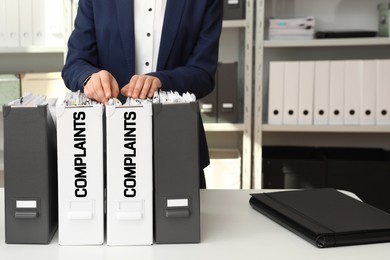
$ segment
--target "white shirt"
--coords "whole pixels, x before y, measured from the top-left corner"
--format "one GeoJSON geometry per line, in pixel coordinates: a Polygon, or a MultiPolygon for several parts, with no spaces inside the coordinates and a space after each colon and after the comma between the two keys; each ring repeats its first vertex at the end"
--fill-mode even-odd
{"type": "Polygon", "coordinates": [[[156,71],[158,57],[160,44],[166,4],[167,0],[134,0],[134,21],[135,43],[135,74],[143,74],[156,71]]]}

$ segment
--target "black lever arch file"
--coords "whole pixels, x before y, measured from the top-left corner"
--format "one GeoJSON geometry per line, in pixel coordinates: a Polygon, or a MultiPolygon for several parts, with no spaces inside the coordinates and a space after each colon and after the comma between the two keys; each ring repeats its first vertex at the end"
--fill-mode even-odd
{"type": "Polygon", "coordinates": [[[4,177],[5,199],[5,241],[9,244],[49,244],[57,228],[58,223],[57,216],[57,165],[56,132],[54,121],[47,104],[34,106],[3,106],[4,128],[4,177]]]}
{"type": "Polygon", "coordinates": [[[157,244],[180,243],[200,243],[200,205],[199,178],[198,129],[199,107],[198,102],[166,104],[153,103],[153,130],[154,176],[155,240],[157,244]]]}
{"type": "Polygon", "coordinates": [[[352,245],[385,242],[390,241],[390,214],[380,210],[372,206],[351,197],[332,188],[325,188],[321,189],[315,189],[299,190],[252,194],[249,202],[252,207],[266,216],[320,248],[352,245]]]}

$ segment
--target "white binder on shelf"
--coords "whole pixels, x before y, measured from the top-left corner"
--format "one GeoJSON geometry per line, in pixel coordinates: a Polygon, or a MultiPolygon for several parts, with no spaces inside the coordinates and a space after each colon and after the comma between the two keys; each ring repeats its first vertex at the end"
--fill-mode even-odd
{"type": "Polygon", "coordinates": [[[284,78],[283,109],[283,124],[288,125],[296,125],[298,122],[298,105],[299,83],[299,62],[295,61],[289,61],[284,63],[284,78]]]}
{"type": "Polygon", "coordinates": [[[378,66],[377,79],[376,104],[376,125],[390,125],[390,104],[389,100],[390,94],[389,73],[390,69],[390,60],[378,60],[378,66]]]}
{"type": "Polygon", "coordinates": [[[375,118],[376,100],[377,78],[377,60],[363,60],[362,63],[362,80],[360,100],[361,107],[360,108],[360,125],[375,125],[375,118]]]}
{"type": "Polygon", "coordinates": [[[7,45],[6,42],[6,5],[5,7],[6,0],[0,0],[0,47],[4,47],[7,45]]]}
{"type": "Polygon", "coordinates": [[[31,46],[33,42],[33,16],[32,12],[33,6],[33,0],[18,0],[19,2],[19,12],[20,20],[19,18],[20,27],[19,25],[20,33],[20,46],[24,47],[29,46],[31,46]]]}
{"type": "Polygon", "coordinates": [[[268,124],[273,125],[281,125],[283,122],[283,109],[284,75],[284,62],[274,62],[270,61],[269,79],[268,100],[268,124]]]}
{"type": "Polygon", "coordinates": [[[330,73],[329,96],[329,125],[342,125],[344,122],[344,100],[345,78],[345,61],[342,60],[338,61],[330,61],[330,73]]]}
{"type": "Polygon", "coordinates": [[[33,18],[32,27],[33,25],[32,31],[33,29],[33,45],[36,45],[41,46],[46,44],[46,16],[47,18],[46,11],[47,13],[45,0],[34,0],[34,4],[32,8],[33,18]]]}
{"type": "Polygon", "coordinates": [[[106,106],[106,134],[107,190],[107,245],[151,245],[153,242],[153,166],[152,103],[145,103],[139,106],[118,106],[112,105],[106,106]]]}
{"type": "Polygon", "coordinates": [[[330,70],[330,61],[315,61],[315,68],[314,91],[314,125],[327,125],[329,122],[329,92],[330,70]]]}
{"type": "Polygon", "coordinates": [[[104,206],[103,143],[103,107],[101,104],[81,105],[75,105],[67,106],[60,99],[56,109],[57,123],[58,173],[59,220],[58,240],[60,245],[99,245],[104,243],[104,206]]]}
{"type": "Polygon", "coordinates": [[[361,86],[362,60],[346,60],[345,63],[345,81],[344,104],[344,125],[359,125],[360,109],[360,102],[361,86]]]}
{"type": "Polygon", "coordinates": [[[299,67],[300,65],[299,74],[299,86],[298,109],[298,125],[313,125],[313,98],[314,88],[314,69],[315,65],[313,61],[301,61],[299,67]]]}
{"type": "Polygon", "coordinates": [[[6,14],[5,12],[6,24],[6,45],[9,47],[19,47],[20,45],[19,28],[19,1],[15,0],[5,0],[5,6],[6,14]]]}

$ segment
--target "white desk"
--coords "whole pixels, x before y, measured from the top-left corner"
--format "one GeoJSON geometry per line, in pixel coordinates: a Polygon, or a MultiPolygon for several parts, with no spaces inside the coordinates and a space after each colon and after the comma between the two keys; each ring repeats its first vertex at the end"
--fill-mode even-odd
{"type": "Polygon", "coordinates": [[[4,241],[4,189],[0,187],[0,260],[32,259],[51,260],[59,259],[63,260],[110,259],[117,260],[124,259],[147,260],[151,259],[166,260],[185,260],[230,259],[234,260],[259,259],[268,260],[272,259],[301,260],[305,259],[316,260],[320,259],[329,260],[368,259],[379,260],[384,259],[388,260],[390,256],[390,243],[386,243],[366,245],[319,249],[282,227],[267,218],[250,207],[249,202],[249,193],[260,191],[240,190],[201,190],[201,235],[202,240],[200,244],[185,244],[119,247],[97,246],[57,246],[57,235],[50,245],[7,245],[4,241]]]}

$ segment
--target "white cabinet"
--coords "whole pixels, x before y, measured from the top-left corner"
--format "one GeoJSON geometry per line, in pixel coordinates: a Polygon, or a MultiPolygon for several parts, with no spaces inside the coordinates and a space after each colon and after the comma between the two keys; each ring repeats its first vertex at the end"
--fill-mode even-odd
{"type": "Polygon", "coordinates": [[[254,71],[255,87],[254,116],[253,161],[253,169],[252,188],[258,188],[262,187],[262,145],[300,145],[323,146],[374,147],[390,148],[390,126],[333,126],[327,125],[323,126],[313,125],[306,126],[298,125],[269,125],[267,120],[269,69],[270,61],[332,60],[375,59],[390,59],[390,38],[368,38],[293,40],[267,40],[267,20],[271,17],[278,17],[282,18],[312,16],[316,17],[316,30],[378,30],[378,17],[377,4],[384,2],[380,0],[330,0],[326,1],[318,0],[258,0],[256,7],[256,17],[255,35],[256,39],[255,52],[255,67],[254,71]]]}

